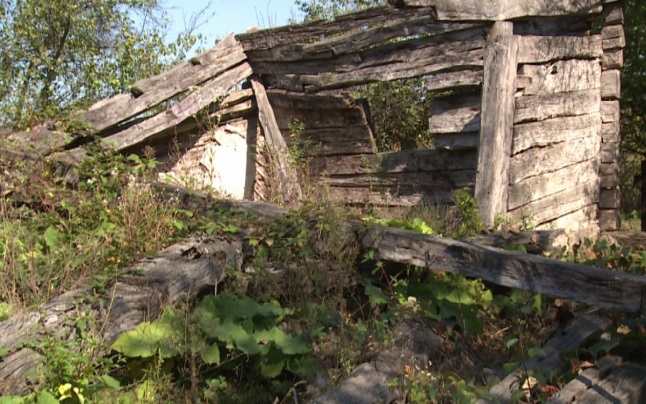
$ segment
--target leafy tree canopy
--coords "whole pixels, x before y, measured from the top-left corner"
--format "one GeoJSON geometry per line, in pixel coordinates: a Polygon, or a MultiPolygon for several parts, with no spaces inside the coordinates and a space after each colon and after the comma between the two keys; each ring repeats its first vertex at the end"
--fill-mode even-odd
{"type": "Polygon", "coordinates": [[[307,22],[324,19],[331,19],[337,15],[359,10],[365,8],[371,7],[386,3],[386,0],[296,0],[295,2],[297,7],[304,15],[304,22],[307,22]]]}
{"type": "Polygon", "coordinates": [[[165,38],[169,22],[156,0],[97,0],[75,1],[27,0],[0,0],[0,124],[15,128],[23,127],[45,117],[59,114],[64,110],[86,106],[97,100],[128,90],[128,86],[140,78],[158,74],[183,57],[199,38],[188,33],[180,34],[174,43],[167,44],[165,38]]]}
{"type": "Polygon", "coordinates": [[[635,153],[646,157],[646,106],[646,24],[646,3],[642,0],[628,0],[625,4],[625,27],[627,43],[624,53],[625,62],[622,77],[622,144],[624,151],[635,153]]]}

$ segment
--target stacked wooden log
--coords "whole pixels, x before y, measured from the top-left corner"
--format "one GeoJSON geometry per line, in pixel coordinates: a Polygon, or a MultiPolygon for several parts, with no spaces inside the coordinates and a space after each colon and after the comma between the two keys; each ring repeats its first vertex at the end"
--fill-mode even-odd
{"type": "MultiPolygon", "coordinates": [[[[277,193],[283,201],[296,202],[301,198],[300,181],[290,157],[294,146],[306,147],[299,153],[311,158],[313,176],[323,175],[331,200],[392,206],[409,206],[427,202],[448,203],[455,189],[472,186],[481,208],[481,220],[490,225],[499,214],[515,217],[531,216],[539,228],[597,229],[599,220],[603,229],[616,229],[619,200],[618,162],[620,73],[624,43],[621,7],[608,0],[567,0],[559,2],[400,0],[387,5],[337,17],[332,21],[320,21],[227,37],[209,51],[158,76],[134,83],[132,91],[100,102],[81,115],[110,146],[119,151],[138,151],[152,145],[159,159],[173,163],[166,173],[176,182],[215,188],[236,198],[272,199],[277,193]],[[433,101],[429,127],[435,138],[435,149],[376,154],[374,140],[375,135],[368,108],[342,91],[373,82],[422,77],[433,101]],[[593,22],[601,16],[606,22],[600,36],[592,33],[593,22]]],[[[86,156],[83,148],[64,151],[58,158],[73,163],[86,156]]]]}
{"type": "Polygon", "coordinates": [[[600,173],[601,188],[599,203],[599,219],[602,230],[618,230],[619,226],[620,188],[619,165],[619,120],[620,112],[619,99],[621,95],[621,68],[623,64],[623,49],[625,45],[625,39],[623,26],[624,20],[621,5],[608,5],[605,11],[605,27],[601,30],[603,48],[601,82],[602,112],[601,147],[600,160],[601,158],[600,173]]]}

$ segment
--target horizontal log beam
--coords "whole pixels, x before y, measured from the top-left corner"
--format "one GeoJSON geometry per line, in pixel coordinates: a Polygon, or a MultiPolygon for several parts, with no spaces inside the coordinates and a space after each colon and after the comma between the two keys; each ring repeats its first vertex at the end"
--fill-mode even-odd
{"type": "Polygon", "coordinates": [[[124,94],[95,103],[88,111],[81,114],[80,118],[90,124],[96,132],[101,132],[142,113],[171,98],[186,91],[191,87],[199,85],[223,72],[244,61],[246,57],[241,46],[237,42],[233,36],[229,35],[225,38],[213,49],[201,57],[197,57],[195,63],[185,63],[155,77],[137,82],[132,86],[134,95],[124,94]]]}
{"type": "Polygon", "coordinates": [[[521,2],[513,0],[463,0],[459,1],[451,0],[391,0],[391,3],[407,7],[431,7],[435,8],[438,20],[478,20],[499,21],[527,17],[546,17],[561,16],[577,14],[581,15],[596,14],[602,12],[602,0],[564,0],[557,2],[549,0],[533,0],[529,2],[521,2]]]}

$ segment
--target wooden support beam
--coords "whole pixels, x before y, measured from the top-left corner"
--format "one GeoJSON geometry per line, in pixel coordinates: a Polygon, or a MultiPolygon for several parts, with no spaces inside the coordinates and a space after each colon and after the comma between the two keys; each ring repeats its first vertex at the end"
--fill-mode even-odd
{"type": "Polygon", "coordinates": [[[562,0],[558,1],[546,0],[519,1],[515,0],[400,0],[390,0],[391,3],[406,7],[434,7],[437,14],[437,19],[441,21],[462,20],[485,20],[498,21],[526,17],[541,17],[560,16],[578,14],[593,14],[602,12],[602,0],[562,0]]]}
{"type": "Polygon", "coordinates": [[[285,202],[298,204],[302,196],[297,174],[293,167],[290,165],[288,149],[285,140],[282,135],[272,108],[269,101],[265,87],[258,79],[251,77],[251,83],[256,99],[260,123],[267,142],[271,150],[272,156],[275,159],[281,187],[281,192],[285,202]]]}
{"type": "Polygon", "coordinates": [[[515,81],[516,77],[518,45],[517,39],[513,35],[513,23],[499,21],[494,24],[486,48],[481,113],[480,141],[478,155],[478,165],[475,189],[475,196],[480,206],[480,217],[484,224],[493,225],[496,215],[500,213],[506,213],[508,193],[510,157],[513,133],[515,81]]]}

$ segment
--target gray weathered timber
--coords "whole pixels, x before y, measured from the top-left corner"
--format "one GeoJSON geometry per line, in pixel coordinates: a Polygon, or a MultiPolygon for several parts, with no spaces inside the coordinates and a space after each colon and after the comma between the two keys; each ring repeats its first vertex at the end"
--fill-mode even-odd
{"type": "Polygon", "coordinates": [[[221,40],[212,48],[203,53],[192,58],[187,62],[174,67],[163,73],[152,77],[140,80],[135,83],[131,86],[133,94],[137,96],[166,85],[175,80],[184,81],[188,79],[184,75],[196,75],[191,85],[197,85],[202,82],[194,82],[204,75],[199,69],[199,66],[225,70],[229,68],[215,67],[227,65],[233,66],[238,63],[244,61],[244,50],[233,34],[230,34],[221,40]],[[241,51],[243,59],[236,61],[240,56],[241,51]]]}
{"type": "Polygon", "coordinates": [[[601,32],[602,40],[602,46],[604,50],[611,49],[615,49],[624,48],[626,45],[624,30],[623,25],[610,25],[603,28],[601,32]]]}
{"type": "Polygon", "coordinates": [[[333,21],[317,21],[312,23],[293,25],[238,35],[237,38],[250,56],[250,60],[254,60],[252,51],[270,49],[278,46],[296,43],[311,43],[326,37],[333,37],[340,33],[356,30],[362,30],[368,27],[385,23],[389,21],[413,19],[422,16],[433,15],[433,10],[429,8],[423,9],[399,9],[386,5],[344,15],[336,16],[333,21]]]}
{"type": "Polygon", "coordinates": [[[463,87],[476,87],[482,85],[483,75],[483,70],[478,69],[476,70],[462,70],[436,74],[426,78],[426,87],[428,91],[437,91],[460,88],[463,87]]]}
{"type": "Polygon", "coordinates": [[[598,177],[598,171],[599,163],[597,159],[595,159],[573,164],[553,172],[548,175],[540,175],[528,178],[517,183],[511,184],[509,188],[508,205],[508,210],[513,210],[529,203],[566,190],[591,181],[598,177]]]}
{"type": "Polygon", "coordinates": [[[604,50],[602,58],[602,67],[604,70],[611,69],[618,69],[622,68],[624,63],[623,56],[623,49],[613,49],[611,50],[604,50]]]}
{"type": "Polygon", "coordinates": [[[453,31],[468,29],[482,26],[482,24],[466,23],[439,23],[435,22],[435,18],[430,15],[424,15],[411,19],[389,22],[383,25],[359,31],[354,31],[338,37],[334,37],[310,44],[303,45],[303,60],[321,54],[331,54],[331,56],[336,56],[352,52],[356,52],[387,41],[397,38],[403,38],[411,36],[426,35],[435,35],[453,31]]]}
{"type": "Polygon", "coordinates": [[[604,123],[619,122],[620,116],[620,106],[619,101],[615,100],[608,101],[602,101],[600,106],[602,122],[604,123]]]}
{"type": "Polygon", "coordinates": [[[624,20],[623,5],[621,4],[613,4],[604,6],[603,12],[605,25],[624,24],[625,18],[624,20]]]}
{"type": "Polygon", "coordinates": [[[451,0],[390,0],[396,4],[411,7],[436,7],[437,20],[482,20],[499,21],[525,17],[540,17],[559,16],[577,14],[596,14],[602,11],[602,0],[564,0],[557,2],[550,0],[537,0],[522,2],[511,0],[463,0],[459,1],[451,0]]]}
{"type": "Polygon", "coordinates": [[[423,192],[417,189],[410,188],[376,189],[372,189],[364,187],[342,187],[344,188],[330,187],[326,195],[333,201],[350,205],[370,205],[384,207],[410,207],[428,204],[447,204],[454,203],[453,189],[438,189],[431,192],[423,192]]]}
{"type": "Polygon", "coordinates": [[[626,363],[612,370],[609,375],[601,380],[592,388],[586,390],[586,392],[577,397],[577,401],[583,403],[642,403],[646,401],[646,367],[632,363],[626,363]]]}
{"type": "Polygon", "coordinates": [[[600,161],[603,163],[614,163],[619,162],[620,153],[619,142],[602,142],[601,146],[600,155],[600,161]]]}
{"type": "Polygon", "coordinates": [[[361,245],[363,250],[374,250],[376,255],[382,260],[413,265],[429,269],[461,274],[468,277],[481,279],[501,285],[524,290],[529,290],[543,295],[579,301],[600,308],[615,308],[622,311],[643,312],[646,306],[643,296],[646,291],[646,277],[558,261],[536,256],[501,250],[492,249],[456,240],[426,235],[402,229],[367,226],[365,234],[361,239],[361,245]]]}
{"type": "Polygon", "coordinates": [[[457,54],[453,54],[449,52],[436,56],[424,55],[430,53],[437,53],[437,49],[429,49],[428,53],[422,50],[411,53],[410,57],[400,61],[387,62],[376,66],[358,66],[355,70],[343,73],[316,75],[305,75],[300,78],[308,91],[317,91],[348,87],[378,81],[387,81],[433,74],[452,69],[463,69],[482,66],[483,49],[477,49],[470,50],[457,54]]]}
{"type": "Polygon", "coordinates": [[[223,108],[238,104],[248,100],[253,97],[253,93],[252,89],[248,88],[236,91],[235,91],[226,96],[221,102],[218,107],[223,108]]]}
{"type": "Polygon", "coordinates": [[[299,204],[302,194],[297,174],[288,160],[289,153],[284,139],[275,118],[274,112],[270,104],[264,85],[257,78],[252,78],[251,83],[256,99],[259,114],[258,118],[271,153],[277,164],[277,170],[279,177],[280,190],[282,194],[284,201],[299,204]]]}
{"type": "Polygon", "coordinates": [[[377,356],[374,360],[362,364],[353,370],[351,374],[336,386],[319,397],[306,401],[315,404],[368,404],[397,402],[402,393],[396,386],[400,385],[397,381],[406,376],[403,369],[411,363],[424,364],[439,360],[443,339],[429,330],[429,326],[412,319],[406,319],[394,329],[393,336],[394,344],[377,356]]]}
{"type": "Polygon", "coordinates": [[[580,371],[577,377],[569,382],[564,386],[554,395],[547,400],[545,404],[563,404],[575,402],[590,388],[595,388],[601,380],[614,371],[621,362],[621,358],[610,356],[604,356],[595,363],[595,367],[590,368],[580,371]]]}
{"type": "Polygon", "coordinates": [[[472,149],[477,149],[479,142],[479,132],[464,132],[462,133],[450,133],[446,134],[436,133],[433,136],[434,145],[436,149],[457,150],[472,149]]]}
{"type": "Polygon", "coordinates": [[[565,231],[561,229],[555,230],[527,231],[518,232],[512,231],[505,231],[501,233],[479,235],[469,241],[473,243],[484,246],[505,249],[509,247],[523,245],[528,254],[541,255],[547,253],[551,253],[561,248],[559,240],[565,236],[565,231]]]}
{"type": "Polygon", "coordinates": [[[513,34],[513,23],[499,21],[494,24],[486,48],[482,98],[480,136],[478,151],[478,165],[475,188],[475,197],[478,202],[480,219],[485,225],[492,226],[498,213],[506,213],[511,149],[513,133],[515,81],[517,72],[517,63],[518,43],[516,38],[513,34]]]}
{"type": "Polygon", "coordinates": [[[564,16],[556,18],[533,18],[514,21],[514,34],[522,36],[586,36],[590,34],[590,26],[589,22],[579,16],[564,16]]]}
{"type": "Polygon", "coordinates": [[[238,256],[241,246],[238,242],[216,237],[212,243],[203,243],[195,239],[190,239],[167,248],[152,259],[142,261],[132,267],[133,273],[122,276],[105,288],[105,296],[97,296],[90,288],[74,290],[53,299],[38,310],[15,316],[0,323],[0,349],[8,349],[9,353],[0,360],[0,380],[6,381],[8,390],[0,391],[1,394],[25,393],[29,388],[26,382],[34,377],[29,373],[36,370],[41,359],[29,348],[20,345],[32,339],[42,340],[47,333],[62,337],[75,330],[75,325],[69,321],[83,313],[98,321],[97,328],[100,332],[96,337],[110,346],[120,334],[134,329],[141,322],[154,320],[166,304],[182,302],[195,297],[206,289],[211,289],[222,280],[227,264],[238,268],[241,263],[238,256]],[[183,253],[193,247],[201,251],[193,258],[183,253]]]}
{"type": "Polygon", "coordinates": [[[522,388],[523,377],[520,375],[527,370],[535,370],[545,375],[553,374],[554,371],[558,371],[560,367],[564,365],[561,355],[567,352],[581,347],[588,339],[601,332],[609,330],[613,323],[608,318],[594,315],[585,315],[575,319],[565,328],[561,334],[551,339],[542,349],[546,355],[530,359],[522,365],[515,371],[511,373],[489,390],[490,394],[493,396],[491,401],[481,400],[477,403],[487,402],[506,403],[511,403],[513,394],[522,388]]]}
{"type": "Polygon", "coordinates": [[[468,93],[443,97],[437,97],[432,100],[431,111],[431,116],[429,119],[429,131],[432,133],[448,133],[477,132],[480,130],[481,120],[480,111],[482,100],[481,94],[468,93]]]}
{"type": "Polygon", "coordinates": [[[600,125],[601,119],[599,113],[594,114],[570,117],[565,117],[549,119],[541,121],[515,125],[514,130],[512,150],[512,155],[534,147],[540,147],[552,144],[585,137],[595,137],[599,135],[600,125]]]}
{"type": "Polygon", "coordinates": [[[515,184],[526,178],[547,173],[552,172],[575,163],[598,158],[600,143],[600,138],[588,137],[586,138],[580,138],[569,141],[538,148],[530,149],[515,155],[511,158],[510,178],[509,180],[511,184],[515,184]]]}
{"type": "Polygon", "coordinates": [[[600,99],[598,87],[596,89],[586,90],[563,93],[550,94],[518,97],[515,102],[516,109],[514,119],[514,123],[519,123],[529,121],[537,121],[556,117],[592,114],[598,112],[600,107],[600,99]]]}
{"type": "Polygon", "coordinates": [[[477,151],[469,150],[454,151],[444,150],[409,150],[400,152],[382,153],[375,155],[342,156],[336,157],[327,157],[316,159],[317,172],[325,172],[329,175],[346,175],[370,173],[384,173],[415,172],[420,171],[431,172],[451,170],[476,170],[477,151]]]}
{"type": "Polygon", "coordinates": [[[617,69],[611,70],[604,70],[601,76],[601,96],[604,100],[608,99],[617,100],[621,98],[621,71],[617,69]]]}
{"type": "Polygon", "coordinates": [[[598,210],[598,218],[600,229],[603,231],[616,231],[620,229],[619,211],[616,209],[609,209],[611,210],[603,209],[598,210]]]}
{"type": "Polygon", "coordinates": [[[106,145],[117,150],[122,150],[137,144],[165,130],[173,127],[196,114],[208,106],[224,97],[231,88],[251,75],[251,68],[246,62],[211,80],[166,111],[158,114],[138,124],[116,134],[106,138],[106,145]]]}
{"type": "Polygon", "coordinates": [[[520,219],[525,215],[530,215],[534,225],[538,225],[544,223],[554,220],[600,201],[600,197],[599,178],[575,186],[533,202],[531,202],[519,208],[508,212],[510,216],[520,219]]]}
{"type": "MultiPolygon", "coordinates": [[[[336,128],[306,129],[300,133],[304,152],[310,156],[314,157],[321,156],[342,155],[375,154],[377,151],[372,134],[372,132],[368,126],[353,126],[355,127],[336,128]]],[[[281,128],[283,134],[288,133],[286,129],[281,128]]],[[[286,136],[286,141],[290,144],[292,143],[286,136]]]]}
{"type": "Polygon", "coordinates": [[[530,78],[530,83],[522,90],[522,95],[541,95],[592,89],[599,88],[602,76],[598,60],[589,60],[574,59],[570,60],[561,60],[538,65],[531,65],[527,64],[523,65],[519,68],[519,75],[530,78]]]}
{"type": "Polygon", "coordinates": [[[601,134],[603,142],[619,142],[619,121],[612,122],[602,123],[601,128],[601,134]]]}
{"type": "Polygon", "coordinates": [[[367,126],[368,124],[366,116],[361,106],[357,105],[351,107],[340,109],[303,109],[299,108],[295,109],[275,107],[274,112],[278,126],[283,130],[289,130],[291,124],[296,120],[304,123],[305,128],[313,129],[336,128],[343,128],[361,126],[367,126]]]}
{"type": "Polygon", "coordinates": [[[616,161],[612,163],[602,163],[599,168],[599,173],[601,180],[601,186],[604,188],[613,188],[618,185],[620,177],[619,175],[620,171],[619,165],[616,161]]]}
{"type": "Polygon", "coordinates": [[[426,172],[407,171],[396,173],[371,173],[351,175],[333,176],[326,176],[322,178],[322,182],[331,186],[339,188],[346,187],[352,188],[363,187],[374,189],[393,189],[396,194],[402,187],[406,187],[432,193],[435,190],[445,189],[454,190],[460,189],[474,184],[475,180],[475,170],[461,170],[447,171],[438,171],[436,175],[430,175],[426,172]]]}
{"type": "Polygon", "coordinates": [[[533,63],[541,63],[555,60],[577,58],[592,59],[601,57],[603,53],[602,44],[602,40],[600,36],[597,35],[593,36],[523,36],[519,37],[519,45],[518,64],[533,63]]]}
{"type": "Polygon", "coordinates": [[[132,89],[139,95],[135,97],[130,95],[120,95],[97,103],[79,117],[92,126],[96,132],[100,132],[130,118],[140,114],[169,99],[188,90],[191,86],[196,86],[237,65],[244,61],[246,57],[240,45],[236,42],[234,37],[230,35],[218,44],[214,49],[220,57],[208,64],[196,64],[186,63],[178,66],[158,76],[135,84],[132,89]]]}
{"type": "Polygon", "coordinates": [[[599,228],[598,221],[599,213],[598,204],[594,203],[578,210],[560,217],[552,221],[537,225],[536,230],[544,230],[556,228],[560,228],[567,229],[568,231],[577,233],[579,237],[583,237],[587,234],[591,237],[597,237],[599,228]]]}
{"type": "Polygon", "coordinates": [[[268,89],[267,95],[273,108],[298,109],[344,109],[355,105],[351,96],[347,93],[336,94],[332,95],[318,94],[308,94],[298,93],[277,89],[268,89]]]}
{"type": "Polygon", "coordinates": [[[616,188],[614,189],[603,189],[600,191],[599,204],[599,209],[618,209],[620,206],[620,190],[616,188]]]}

